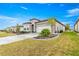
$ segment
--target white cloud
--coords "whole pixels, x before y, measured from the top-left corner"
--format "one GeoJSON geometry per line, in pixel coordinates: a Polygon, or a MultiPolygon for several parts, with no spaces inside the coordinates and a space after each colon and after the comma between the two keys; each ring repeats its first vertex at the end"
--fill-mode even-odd
{"type": "Polygon", "coordinates": [[[66,17],[70,17],[79,15],[79,8],[73,8],[75,9],[67,10],[68,15],[66,15],[66,17]]]}
{"type": "Polygon", "coordinates": [[[49,6],[52,4],[47,4],[49,6]]]}
{"type": "Polygon", "coordinates": [[[37,3],[39,4],[46,5],[50,6],[52,3],[37,3]]]}
{"type": "Polygon", "coordinates": [[[1,15],[0,16],[0,21],[1,25],[5,24],[5,26],[10,25],[8,26],[15,25],[18,23],[19,23],[19,19],[17,18],[7,16],[1,15]]]}
{"type": "Polygon", "coordinates": [[[9,21],[9,23],[17,23],[17,20],[19,19],[7,16],[0,15],[0,19],[2,20],[9,21]]]}
{"type": "Polygon", "coordinates": [[[18,23],[20,23],[20,22],[19,18],[16,18],[3,15],[0,15],[0,29],[2,29],[10,26],[14,26],[18,23]]]}
{"type": "Polygon", "coordinates": [[[22,9],[26,10],[29,9],[23,6],[21,6],[22,9]]]}
{"type": "Polygon", "coordinates": [[[74,22],[72,21],[64,21],[61,23],[68,24],[74,24],[74,22]]]}
{"type": "Polygon", "coordinates": [[[0,15],[0,19],[4,19],[11,20],[18,19],[16,18],[15,18],[7,16],[0,15]]]}

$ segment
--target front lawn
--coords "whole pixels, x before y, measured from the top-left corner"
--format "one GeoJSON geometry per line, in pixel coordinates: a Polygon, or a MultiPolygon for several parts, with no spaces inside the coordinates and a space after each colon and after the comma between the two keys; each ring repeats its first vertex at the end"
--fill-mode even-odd
{"type": "Polygon", "coordinates": [[[13,55],[17,56],[20,55],[18,56],[22,55],[20,56],[27,55],[25,56],[29,55],[33,56],[33,55],[37,56],[37,55],[41,56],[41,55],[45,56],[43,55],[47,56],[46,55],[50,56],[53,55],[54,56],[55,55],[59,56],[60,55],[64,56],[62,55],[66,56],[65,55],[73,56],[71,55],[76,56],[74,55],[79,56],[79,36],[74,32],[64,32],[66,33],[62,33],[60,37],[56,39],[48,40],[31,40],[33,39],[25,40],[21,41],[9,44],[5,45],[1,45],[0,48],[0,55],[7,55],[11,56],[9,55],[15,56],[13,55]]]}
{"type": "Polygon", "coordinates": [[[16,34],[4,32],[0,32],[0,37],[3,37],[15,35],[16,34]]]}

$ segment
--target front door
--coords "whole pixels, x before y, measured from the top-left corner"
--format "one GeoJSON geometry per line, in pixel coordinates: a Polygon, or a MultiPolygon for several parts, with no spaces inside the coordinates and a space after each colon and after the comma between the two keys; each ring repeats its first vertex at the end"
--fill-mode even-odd
{"type": "Polygon", "coordinates": [[[32,23],[32,32],[34,32],[34,25],[32,23]]]}

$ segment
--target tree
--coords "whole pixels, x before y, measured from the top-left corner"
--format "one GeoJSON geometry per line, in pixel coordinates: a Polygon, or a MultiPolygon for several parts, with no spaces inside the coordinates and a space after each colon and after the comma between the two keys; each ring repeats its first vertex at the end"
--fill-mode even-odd
{"type": "Polygon", "coordinates": [[[66,30],[70,30],[70,24],[66,24],[66,30]]]}
{"type": "Polygon", "coordinates": [[[51,24],[51,29],[53,34],[55,32],[56,26],[55,27],[56,23],[56,18],[49,18],[48,21],[49,24],[51,24]]]}
{"type": "Polygon", "coordinates": [[[16,32],[19,33],[20,31],[20,27],[18,23],[16,26],[16,32]]]}

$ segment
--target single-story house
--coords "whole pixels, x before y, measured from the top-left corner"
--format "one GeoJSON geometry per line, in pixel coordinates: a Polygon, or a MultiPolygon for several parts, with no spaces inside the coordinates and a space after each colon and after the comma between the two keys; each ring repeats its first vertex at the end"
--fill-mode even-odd
{"type": "MultiPolygon", "coordinates": [[[[15,34],[17,30],[16,26],[10,26],[12,27],[7,27],[5,30],[9,32],[14,32],[15,34]]],[[[19,26],[20,28],[20,32],[23,28],[23,26],[19,26]]]]}
{"type": "Polygon", "coordinates": [[[78,18],[74,26],[74,30],[77,32],[79,32],[79,18],[78,18]]]}
{"type": "Polygon", "coordinates": [[[6,31],[11,32],[16,32],[16,26],[13,26],[6,28],[6,31]]]}
{"type": "MultiPolygon", "coordinates": [[[[29,20],[31,21],[30,22],[26,22],[21,25],[20,28],[20,32],[28,32],[35,33],[39,33],[44,29],[49,29],[51,33],[58,33],[62,30],[64,33],[65,29],[65,25],[58,21],[59,20],[55,20],[56,22],[56,23],[54,27],[56,28],[53,28],[53,25],[49,24],[48,20],[41,20],[34,18],[29,20]]],[[[11,26],[13,27],[9,27],[7,30],[14,32],[16,32],[16,26],[11,26]]]]}
{"type": "Polygon", "coordinates": [[[20,27],[20,31],[25,32],[31,32],[31,22],[25,22],[27,23],[23,23],[21,29],[20,27]]]}
{"type": "Polygon", "coordinates": [[[30,22],[23,23],[23,25],[22,25],[26,31],[39,33],[44,29],[48,29],[53,33],[57,33],[61,31],[61,30],[64,31],[65,31],[65,25],[60,22],[56,20],[55,28],[50,27],[53,26],[47,22],[49,21],[47,20],[39,20],[34,18],[30,20],[30,22]],[[53,32],[51,31],[54,30],[53,32]]]}
{"type": "Polygon", "coordinates": [[[22,24],[23,28],[21,31],[28,32],[36,32],[36,28],[35,25],[36,27],[36,22],[39,22],[39,20],[35,18],[31,19],[30,18],[30,22],[26,22],[22,24]]]}

